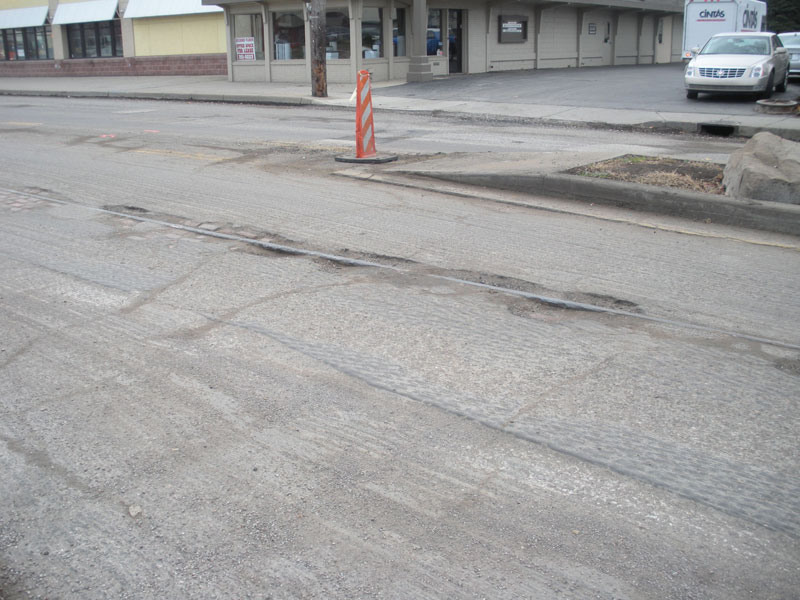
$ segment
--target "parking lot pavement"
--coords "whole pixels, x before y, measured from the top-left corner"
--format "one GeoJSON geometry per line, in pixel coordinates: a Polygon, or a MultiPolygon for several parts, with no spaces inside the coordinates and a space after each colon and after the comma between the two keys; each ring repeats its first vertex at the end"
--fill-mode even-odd
{"type": "MultiPolygon", "coordinates": [[[[555,69],[499,72],[464,76],[450,76],[432,81],[375,89],[375,97],[402,97],[445,101],[462,100],[485,102],[640,110],[679,113],[701,113],[719,115],[752,115],[754,98],[750,96],[715,96],[702,94],[698,100],[690,100],[686,98],[683,82],[683,64],[672,63],[664,65],[648,65],[555,69]]],[[[785,93],[774,93],[774,99],[794,99],[800,96],[800,80],[794,80],[785,93]]]]}

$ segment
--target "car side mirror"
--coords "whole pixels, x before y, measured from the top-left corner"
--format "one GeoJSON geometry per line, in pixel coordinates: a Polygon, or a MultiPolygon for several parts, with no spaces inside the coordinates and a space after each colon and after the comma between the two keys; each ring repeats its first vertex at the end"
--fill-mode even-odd
{"type": "Polygon", "coordinates": [[[695,56],[699,53],[700,49],[699,47],[693,47],[691,50],[692,55],[695,56]]]}
{"type": "Polygon", "coordinates": [[[788,53],[788,49],[785,47],[780,47],[776,49],[776,54],[786,54],[788,53]]]}

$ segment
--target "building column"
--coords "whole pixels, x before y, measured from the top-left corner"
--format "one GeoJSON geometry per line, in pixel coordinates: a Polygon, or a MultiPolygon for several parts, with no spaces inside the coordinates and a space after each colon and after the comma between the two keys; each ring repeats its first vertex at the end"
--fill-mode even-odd
{"type": "Polygon", "coordinates": [[[123,57],[135,57],[134,19],[129,19],[121,18],[121,29],[123,53],[123,57]]]}
{"type": "Polygon", "coordinates": [[[66,26],[52,25],[51,28],[54,59],[55,61],[62,60],[69,58],[69,51],[66,26]]]}
{"type": "Polygon", "coordinates": [[[272,61],[274,57],[274,46],[273,27],[271,21],[271,15],[266,4],[261,4],[263,37],[264,41],[265,78],[267,83],[271,82],[272,78],[271,67],[272,61]]]}
{"type": "Polygon", "coordinates": [[[580,8],[577,11],[577,35],[576,48],[577,52],[576,67],[580,68],[582,66],[583,50],[583,39],[584,24],[586,9],[580,8]]]}
{"type": "Polygon", "coordinates": [[[233,42],[232,19],[230,10],[227,6],[223,6],[225,20],[226,36],[226,49],[227,61],[228,81],[234,81],[233,62],[233,57],[235,52],[235,48],[233,42]]]}
{"type": "Polygon", "coordinates": [[[485,16],[486,21],[485,32],[485,46],[486,50],[484,54],[484,72],[489,72],[491,64],[489,47],[491,47],[491,26],[493,9],[492,8],[493,3],[490,0],[485,7],[485,16]]]}
{"type": "MultiPolygon", "coordinates": [[[[656,64],[658,52],[658,34],[659,22],[660,18],[658,15],[654,15],[653,22],[653,37],[652,44],[653,60],[653,64],[656,64]]],[[[663,20],[662,23],[663,26],[663,20]]]]}
{"type": "Polygon", "coordinates": [[[557,2],[540,2],[532,6],[534,10],[534,39],[535,59],[534,68],[537,69],[541,68],[541,40],[543,13],[545,10],[559,6],[564,6],[565,4],[557,2]]]}
{"type": "Polygon", "coordinates": [[[641,63],[641,50],[643,26],[645,14],[646,13],[642,12],[637,15],[637,31],[636,54],[636,63],[637,65],[641,63]]]}
{"type": "Polygon", "coordinates": [[[612,15],[612,25],[611,40],[612,48],[611,65],[616,67],[617,63],[617,47],[619,28],[620,12],[614,11],[612,15]]]}
{"type": "Polygon", "coordinates": [[[350,73],[351,83],[357,84],[358,78],[358,73],[362,67],[362,48],[361,29],[362,9],[363,3],[359,0],[349,0],[349,16],[350,38],[350,73]]]}
{"type": "Polygon", "coordinates": [[[534,40],[535,58],[534,69],[541,69],[541,36],[544,7],[538,5],[534,5],[534,40]]]}
{"type": "Polygon", "coordinates": [[[311,66],[313,53],[313,49],[311,45],[311,26],[309,18],[309,2],[302,2],[303,10],[305,45],[305,83],[312,83],[312,71],[311,66]]]}
{"type": "Polygon", "coordinates": [[[388,62],[388,80],[393,80],[395,72],[394,55],[393,32],[392,23],[396,8],[394,0],[389,0],[388,7],[388,14],[384,19],[382,33],[383,46],[384,50],[384,55],[388,62]]]}
{"type": "Polygon", "coordinates": [[[412,30],[412,53],[410,58],[409,67],[407,78],[407,82],[424,81],[429,81],[433,79],[432,70],[427,53],[427,34],[428,14],[427,0],[413,0],[413,7],[412,30]]]}
{"type": "MultiPolygon", "coordinates": [[[[51,38],[50,42],[53,48],[53,57],[56,61],[65,59],[69,57],[68,50],[66,27],[55,25],[51,25],[51,38]]],[[[49,23],[55,14],[57,4],[56,0],[48,0],[49,11],[45,22],[49,23]]]]}

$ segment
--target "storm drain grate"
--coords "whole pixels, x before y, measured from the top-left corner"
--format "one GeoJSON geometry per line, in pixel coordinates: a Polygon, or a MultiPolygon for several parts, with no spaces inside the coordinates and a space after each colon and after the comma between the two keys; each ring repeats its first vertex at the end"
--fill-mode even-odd
{"type": "Polygon", "coordinates": [[[723,137],[729,137],[736,133],[736,127],[733,125],[712,124],[698,123],[698,133],[723,137]]]}

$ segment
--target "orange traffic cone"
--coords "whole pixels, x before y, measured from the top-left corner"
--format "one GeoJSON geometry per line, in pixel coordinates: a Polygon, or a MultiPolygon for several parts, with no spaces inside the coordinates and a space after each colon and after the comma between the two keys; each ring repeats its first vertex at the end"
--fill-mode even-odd
{"type": "Polygon", "coordinates": [[[342,162],[353,162],[382,163],[397,160],[397,155],[378,155],[376,150],[373,117],[370,77],[370,73],[366,70],[360,70],[357,75],[356,100],[356,157],[337,156],[334,160],[342,162]]]}
{"type": "Polygon", "coordinates": [[[356,158],[369,158],[376,155],[373,118],[370,76],[369,72],[365,70],[358,71],[357,82],[356,132],[356,158]]]}

